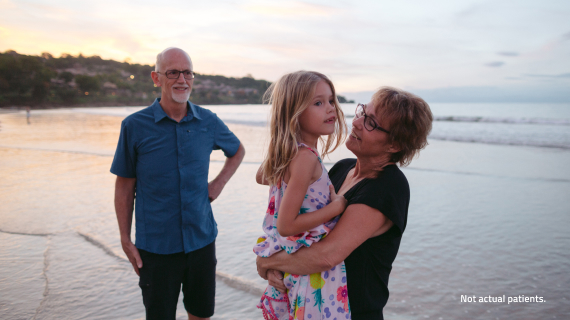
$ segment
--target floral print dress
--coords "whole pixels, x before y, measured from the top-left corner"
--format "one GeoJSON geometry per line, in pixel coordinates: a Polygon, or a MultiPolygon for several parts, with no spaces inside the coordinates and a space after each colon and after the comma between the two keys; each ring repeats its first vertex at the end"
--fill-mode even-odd
{"type": "MultiPolygon", "coordinates": [[[[327,271],[302,276],[285,273],[284,283],[287,288],[287,294],[282,293],[270,285],[266,289],[257,307],[261,309],[265,319],[293,320],[350,319],[350,309],[348,301],[346,273],[344,262],[327,271]]],[[[283,180],[279,186],[271,186],[269,194],[269,204],[263,224],[264,235],[259,238],[253,250],[259,257],[268,257],[277,252],[284,250],[290,254],[296,251],[303,246],[309,247],[314,243],[325,237],[335,225],[339,218],[339,216],[317,227],[294,236],[282,237],[277,231],[276,225],[279,207],[287,185],[283,180]]],[[[317,152],[305,145],[300,143],[299,147],[305,147],[316,155],[322,167],[322,174],[320,178],[309,186],[300,210],[298,214],[308,214],[321,208],[330,203],[329,185],[331,184],[327,171],[317,152]]]]}

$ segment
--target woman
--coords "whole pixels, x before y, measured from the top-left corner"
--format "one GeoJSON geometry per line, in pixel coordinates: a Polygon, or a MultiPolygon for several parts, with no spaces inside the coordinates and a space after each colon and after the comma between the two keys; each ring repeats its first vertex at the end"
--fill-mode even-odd
{"type": "Polygon", "coordinates": [[[326,238],[308,248],[303,248],[293,254],[281,252],[270,257],[257,259],[258,274],[279,290],[285,290],[279,271],[304,275],[331,269],[344,260],[347,274],[347,291],[337,293],[342,296],[348,295],[353,319],[383,319],[382,311],[388,299],[388,280],[392,265],[398,251],[402,235],[406,227],[409,198],[409,188],[407,180],[396,164],[406,167],[426,144],[433,118],[430,108],[424,100],[410,93],[393,88],[383,87],[374,94],[370,103],[357,106],[351,133],[346,143],[347,148],[355,154],[358,159],[345,159],[340,161],[330,170],[329,175],[337,193],[347,198],[347,207],[338,223],[326,238]]]}

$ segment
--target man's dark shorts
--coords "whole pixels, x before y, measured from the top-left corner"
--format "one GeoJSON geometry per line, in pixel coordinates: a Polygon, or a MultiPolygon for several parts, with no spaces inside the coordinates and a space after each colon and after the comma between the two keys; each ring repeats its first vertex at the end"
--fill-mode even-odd
{"type": "Polygon", "coordinates": [[[141,288],[146,311],[147,319],[176,319],[176,310],[181,284],[184,297],[184,304],[186,311],[195,316],[204,318],[211,317],[214,312],[215,290],[215,271],[217,261],[215,255],[215,241],[205,247],[188,253],[180,253],[164,255],[152,253],[138,249],[144,266],[140,270],[140,279],[139,284],[141,288]]]}

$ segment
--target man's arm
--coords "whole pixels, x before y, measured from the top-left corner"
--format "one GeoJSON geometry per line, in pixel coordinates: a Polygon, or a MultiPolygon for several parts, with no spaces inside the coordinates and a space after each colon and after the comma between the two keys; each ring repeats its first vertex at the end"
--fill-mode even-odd
{"type": "Polygon", "coordinates": [[[130,237],[131,233],[135,191],[136,182],[136,178],[126,178],[117,176],[115,188],[115,209],[119,227],[121,243],[123,249],[133,267],[135,272],[139,275],[139,268],[142,268],[142,262],[138,250],[132,242],[130,237]]]}
{"type": "Polygon", "coordinates": [[[214,201],[221,193],[224,187],[236,171],[243,159],[245,154],[245,149],[241,143],[239,144],[238,151],[231,157],[227,158],[224,165],[222,169],[215,179],[208,183],[208,193],[210,202],[214,201]]]}
{"type": "Polygon", "coordinates": [[[298,251],[292,254],[288,254],[283,251],[273,255],[268,258],[257,258],[257,266],[259,275],[263,278],[267,280],[267,270],[272,269],[294,274],[305,275],[328,270],[337,265],[342,261],[359,246],[370,237],[377,236],[389,230],[392,226],[393,222],[385,217],[380,211],[363,204],[356,204],[348,206],[344,213],[330,234],[319,242],[313,244],[308,248],[302,248],[298,251]]]}

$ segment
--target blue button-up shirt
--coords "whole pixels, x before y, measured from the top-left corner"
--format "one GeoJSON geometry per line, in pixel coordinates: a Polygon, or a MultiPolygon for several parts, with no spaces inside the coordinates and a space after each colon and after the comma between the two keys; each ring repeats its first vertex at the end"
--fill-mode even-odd
{"type": "Polygon", "coordinates": [[[136,247],[156,254],[186,253],[199,249],[213,242],[217,235],[217,225],[214,219],[208,196],[208,176],[210,155],[213,150],[222,149],[227,157],[232,157],[237,151],[241,142],[213,112],[188,102],[188,114],[178,123],[167,116],[159,103],[159,98],[150,106],[123,119],[118,145],[111,168],[112,173],[125,178],[136,178],[136,200],[135,205],[136,247]]]}

